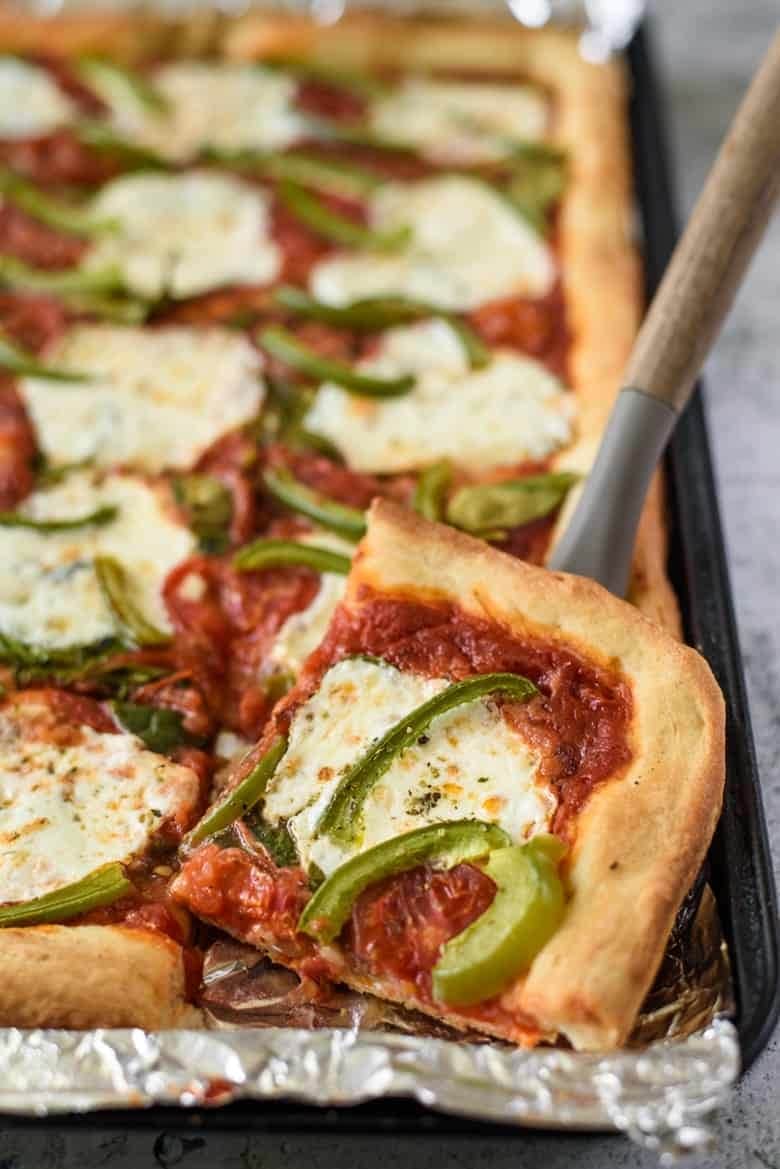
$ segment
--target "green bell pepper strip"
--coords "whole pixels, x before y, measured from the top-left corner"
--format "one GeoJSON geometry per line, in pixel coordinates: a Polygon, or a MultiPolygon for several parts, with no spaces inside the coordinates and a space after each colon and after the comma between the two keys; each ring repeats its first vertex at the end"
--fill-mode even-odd
{"type": "Polygon", "coordinates": [[[113,266],[102,269],[89,270],[77,267],[54,271],[39,269],[27,265],[13,257],[3,255],[0,259],[0,285],[32,291],[48,292],[53,294],[120,295],[126,292],[127,288],[120,269],[113,266]]]}
{"type": "Polygon", "coordinates": [[[320,117],[310,117],[306,119],[308,134],[321,141],[363,147],[396,155],[401,154],[407,155],[415,153],[415,147],[408,143],[390,140],[379,135],[365,124],[347,123],[320,117]]]}
{"type": "Polygon", "coordinates": [[[176,502],[186,511],[188,526],[197,538],[200,550],[207,554],[216,555],[226,551],[230,542],[230,527],[233,516],[233,501],[231,493],[219,480],[212,476],[196,472],[175,476],[171,481],[176,502]]]}
{"type": "Polygon", "coordinates": [[[472,533],[482,535],[516,527],[547,515],[560,505],[573,485],[578,481],[579,475],[568,472],[555,472],[489,484],[475,484],[462,487],[455,492],[447,504],[446,519],[449,524],[472,533]]]}
{"type": "Polygon", "coordinates": [[[116,620],[136,646],[149,647],[168,645],[171,640],[170,636],[158,629],[144,616],[131,598],[129,583],[126,571],[116,559],[106,556],[97,556],[94,561],[95,572],[103,595],[116,620]]]}
{"type": "Polygon", "coordinates": [[[193,846],[199,844],[208,837],[224,829],[251,810],[262,798],[268,784],[287,749],[288,743],[286,736],[278,736],[273,740],[268,749],[252,770],[212,808],[208,810],[200,821],[185,838],[188,845],[193,846]]]}
{"type": "Polygon", "coordinates": [[[193,744],[193,739],[184,728],[182,713],[173,709],[139,704],[124,700],[117,699],[112,702],[112,708],[117,719],[123,728],[140,739],[150,750],[160,754],[168,754],[178,747],[193,744]]]}
{"type": "Polygon", "coordinates": [[[201,154],[202,161],[217,163],[240,171],[249,172],[278,181],[288,180],[338,196],[353,196],[362,197],[370,194],[380,186],[383,181],[381,177],[362,167],[336,159],[326,159],[301,151],[290,151],[283,153],[269,153],[253,150],[230,151],[214,147],[206,147],[201,154]]]}
{"type": "Polygon", "coordinates": [[[119,110],[128,106],[128,96],[131,102],[142,106],[151,113],[164,114],[169,111],[169,102],[163,93],[152,83],[136,71],[118,65],[100,57],[82,56],[75,63],[75,70],[80,79],[111,106],[119,110]]]}
{"type": "Polygon", "coordinates": [[[358,331],[376,331],[433,317],[445,320],[456,333],[472,369],[484,368],[490,362],[491,356],[488,348],[469,325],[446,310],[426,302],[392,296],[361,299],[342,306],[332,306],[317,300],[301,289],[291,286],[282,286],[273,292],[275,301],[288,310],[308,319],[358,331]]]}
{"type": "Polygon", "coordinates": [[[29,529],[44,533],[54,533],[73,530],[88,526],[103,526],[113,521],[119,514],[118,507],[111,505],[105,505],[85,515],[66,519],[35,519],[18,512],[0,512],[0,527],[15,527],[29,529]]]}
{"type": "Polygon", "coordinates": [[[465,819],[456,821],[427,825],[383,842],[350,859],[325,879],[307,903],[298,922],[298,931],[313,937],[322,943],[329,943],[337,937],[349,917],[355,901],[366,888],[380,880],[428,862],[445,869],[467,861],[474,862],[489,855],[492,849],[504,849],[512,840],[498,825],[465,819]]]}
{"type": "Polygon", "coordinates": [[[14,172],[6,168],[0,168],[0,195],[3,200],[14,205],[38,221],[51,227],[72,234],[91,237],[117,230],[114,221],[97,219],[88,206],[73,205],[46,194],[14,172]]]}
{"type": "Polygon", "coordinates": [[[557,929],[564,915],[565,893],[556,867],[566,848],[555,836],[542,835],[523,845],[516,845],[492,851],[482,869],[496,884],[496,894],[488,908],[462,932],[446,942],[432,971],[433,999],[454,1006],[471,1006],[499,994],[525,970],[557,929]]]}
{"type": "Polygon", "coordinates": [[[278,192],[281,202],[297,219],[321,237],[345,247],[353,247],[386,252],[396,251],[404,247],[411,239],[411,230],[405,226],[385,232],[368,228],[334,211],[315,195],[310,193],[302,186],[288,179],[280,182],[278,192]]]}
{"type": "Polygon", "coordinates": [[[126,877],[120,863],[110,863],[96,870],[79,880],[54,891],[29,901],[0,906],[0,928],[62,922],[96,908],[110,904],[131,892],[134,887],[126,877]]]}
{"type": "Polygon", "coordinates": [[[289,471],[283,470],[276,471],[269,469],[263,473],[263,483],[270,494],[278,501],[293,511],[306,516],[319,524],[344,536],[348,539],[356,540],[362,538],[366,530],[365,514],[358,509],[346,506],[330,499],[295,479],[289,471]]]}
{"type": "Polygon", "coordinates": [[[317,836],[328,835],[332,840],[347,844],[353,843],[362,831],[364,806],[367,796],[401,753],[423,735],[434,719],[457,707],[499,692],[514,700],[527,701],[539,692],[533,683],[520,675],[508,673],[494,673],[466,679],[453,684],[412,711],[371,746],[343,775],[316,825],[315,831],[317,836]]]}
{"type": "Polygon", "coordinates": [[[321,573],[327,572],[345,575],[349,573],[351,565],[350,558],[327,548],[291,541],[260,538],[243,547],[234,557],[232,565],[240,571],[254,571],[270,567],[289,564],[303,565],[321,573]]]}
{"type": "Polygon", "coordinates": [[[75,137],[85,146],[93,150],[114,155],[127,167],[133,169],[158,170],[169,170],[169,164],[167,160],[155,152],[124,138],[107,124],[97,120],[81,119],[70,128],[75,137]]]}
{"type": "Polygon", "coordinates": [[[415,511],[430,521],[437,522],[443,518],[444,510],[444,495],[452,480],[452,466],[449,460],[443,459],[426,468],[420,475],[417,481],[412,501],[412,505],[415,511]]]}
{"type": "Polygon", "coordinates": [[[380,398],[401,396],[409,392],[415,385],[415,378],[409,374],[391,379],[361,373],[341,362],[322,357],[298,340],[293,333],[279,326],[272,326],[263,330],[259,339],[262,346],[274,357],[309,377],[324,382],[334,382],[346,391],[363,396],[380,398]]]}
{"type": "Polygon", "coordinates": [[[0,336],[0,369],[16,377],[34,377],[68,383],[81,383],[93,380],[92,375],[78,371],[70,371],[51,366],[39,361],[1,335],[0,336]]]}
{"type": "Polygon", "coordinates": [[[388,92],[387,84],[365,73],[304,60],[292,58],[286,59],[280,58],[272,61],[263,61],[259,63],[263,70],[276,70],[293,75],[299,79],[320,82],[345,91],[366,100],[383,96],[388,92]]]}

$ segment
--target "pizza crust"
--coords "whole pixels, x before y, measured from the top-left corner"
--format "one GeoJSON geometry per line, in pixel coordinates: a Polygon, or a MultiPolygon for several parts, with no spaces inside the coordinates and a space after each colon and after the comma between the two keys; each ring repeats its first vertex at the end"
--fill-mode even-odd
{"type": "Polygon", "coordinates": [[[137,1027],[153,1030],[202,1025],[201,1012],[185,1001],[186,984],[182,950],[174,941],[154,931],[116,926],[79,926],[43,925],[0,930],[0,1026],[90,1029],[94,1027],[137,1027]]]}
{"type": "Polygon", "coordinates": [[[376,501],[348,583],[346,605],[359,605],[362,588],[424,600],[454,603],[471,615],[500,623],[515,635],[555,643],[619,673],[631,686],[634,708],[631,732],[633,759],[626,772],[594,791],[578,821],[567,873],[569,896],[565,921],[524,976],[502,998],[507,1008],[534,1019],[542,1031],[563,1034],[576,1048],[600,1050],[618,1047],[625,1041],[662,958],[676,913],[702,863],[720,812],[724,779],[724,709],[722,697],[705,659],[661,630],[655,623],[590,580],[529,566],[444,525],[432,525],[397,505],[376,501]]]}

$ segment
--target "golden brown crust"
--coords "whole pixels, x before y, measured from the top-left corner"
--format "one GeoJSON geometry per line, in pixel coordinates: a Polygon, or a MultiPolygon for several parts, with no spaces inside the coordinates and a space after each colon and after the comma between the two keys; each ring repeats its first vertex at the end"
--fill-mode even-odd
{"type": "Polygon", "coordinates": [[[674,917],[703,860],[719,814],[724,776],[724,717],[722,697],[705,661],[625,602],[619,600],[591,581],[526,565],[448,527],[430,524],[394,504],[375,502],[368,529],[349,579],[346,604],[357,603],[361,588],[453,602],[472,615],[498,622],[519,636],[545,639],[618,671],[631,686],[634,708],[631,731],[632,761],[627,771],[594,792],[580,817],[568,871],[570,897],[564,923],[536,959],[529,973],[503,996],[502,1004],[536,1020],[543,1030],[561,1033],[580,1049],[615,1048],[625,1040],[661,960],[674,917]]]}
{"type": "Polygon", "coordinates": [[[140,1027],[150,1030],[201,1025],[201,1013],[185,1001],[185,975],[181,949],[173,940],[152,931],[115,926],[76,926],[46,925],[0,930],[0,1026],[73,1028],[112,1027],[140,1027]]]}

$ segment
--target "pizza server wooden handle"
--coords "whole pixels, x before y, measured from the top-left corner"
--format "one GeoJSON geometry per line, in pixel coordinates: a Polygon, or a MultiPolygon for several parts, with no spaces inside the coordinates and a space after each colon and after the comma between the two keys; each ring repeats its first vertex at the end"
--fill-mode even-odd
{"type": "Polygon", "coordinates": [[[551,567],[594,578],[618,595],[625,595],[640,513],[654,469],[683,407],[767,224],[780,189],[780,35],[778,31],[738,111],[684,233],[677,246],[636,341],[624,377],[624,385],[614,406],[594,465],[570,521],[552,557],[551,567]]]}

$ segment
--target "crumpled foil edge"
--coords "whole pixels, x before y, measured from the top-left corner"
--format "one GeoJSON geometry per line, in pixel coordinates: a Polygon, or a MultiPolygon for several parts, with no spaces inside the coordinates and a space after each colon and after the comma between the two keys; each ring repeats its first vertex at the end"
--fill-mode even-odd
{"type": "Polygon", "coordinates": [[[683,1041],[658,1041],[643,1051],[590,1054],[557,1049],[522,1050],[401,1035],[332,1030],[175,1031],[148,1033],[138,1030],[99,1030],[82,1034],[64,1030],[0,1030],[0,1112],[29,1115],[173,1104],[186,1106],[287,1098],[314,1105],[349,1105],[387,1096],[408,1097],[437,1110],[511,1125],[621,1131],[666,1159],[688,1152],[703,1152],[711,1140],[710,1120],[739,1074],[739,1048],[735,1026],[727,1019],[719,1019],[683,1041]]]}

